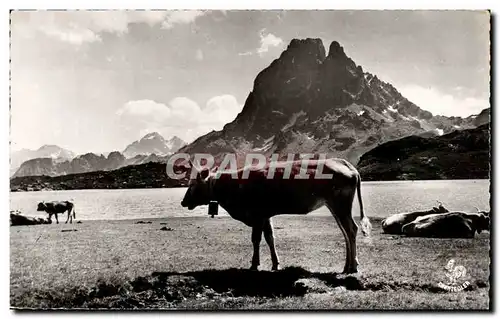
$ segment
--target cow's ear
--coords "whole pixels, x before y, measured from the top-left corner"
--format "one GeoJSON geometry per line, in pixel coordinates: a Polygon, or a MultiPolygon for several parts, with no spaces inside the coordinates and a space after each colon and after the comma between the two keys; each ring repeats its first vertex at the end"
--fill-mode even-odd
{"type": "Polygon", "coordinates": [[[204,168],[198,175],[202,180],[206,179],[208,176],[210,171],[208,170],[210,169],[204,168]]]}

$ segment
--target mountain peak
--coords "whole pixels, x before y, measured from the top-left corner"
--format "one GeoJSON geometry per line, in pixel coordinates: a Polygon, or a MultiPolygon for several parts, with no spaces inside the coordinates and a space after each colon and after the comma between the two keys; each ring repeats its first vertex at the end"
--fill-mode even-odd
{"type": "Polygon", "coordinates": [[[325,48],[321,39],[317,38],[308,38],[304,39],[292,39],[286,50],[281,54],[280,59],[286,58],[291,59],[294,63],[296,58],[303,60],[310,60],[315,63],[321,63],[325,59],[326,55],[325,48]]]}
{"type": "Polygon", "coordinates": [[[162,156],[170,154],[177,151],[181,147],[186,143],[179,138],[175,136],[168,140],[167,140],[161,135],[157,132],[152,132],[147,134],[139,140],[134,142],[127,146],[122,154],[128,158],[132,158],[138,155],[148,155],[154,154],[162,156]]]}
{"type": "Polygon", "coordinates": [[[175,135],[169,140],[174,141],[184,141],[182,139],[175,135]]]}
{"type": "Polygon", "coordinates": [[[253,149],[268,154],[310,153],[317,152],[347,159],[355,163],[362,153],[386,141],[424,132],[439,129],[446,133],[454,129],[474,126],[471,120],[440,118],[434,118],[430,112],[423,110],[409,101],[390,84],[381,80],[374,74],[367,73],[347,55],[345,50],[337,40],[330,44],[327,57],[321,39],[293,39],[282,54],[256,76],[253,89],[249,94],[243,108],[234,121],[225,125],[222,131],[209,133],[199,138],[182,150],[188,153],[202,152],[217,155],[229,152],[243,154],[253,149]]]}
{"type": "Polygon", "coordinates": [[[152,132],[147,134],[141,139],[156,139],[160,138],[161,139],[165,139],[157,132],[152,132]]]}
{"type": "Polygon", "coordinates": [[[58,150],[62,149],[62,148],[56,145],[50,144],[44,144],[46,145],[42,145],[37,151],[54,150],[58,150]]]}
{"type": "Polygon", "coordinates": [[[343,48],[338,41],[333,41],[330,46],[329,49],[328,56],[337,57],[346,57],[346,55],[343,48]]]}

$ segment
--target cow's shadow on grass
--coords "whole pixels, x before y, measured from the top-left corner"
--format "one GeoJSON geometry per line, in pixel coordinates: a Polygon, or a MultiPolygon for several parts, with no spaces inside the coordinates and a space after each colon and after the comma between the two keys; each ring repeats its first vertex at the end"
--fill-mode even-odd
{"type": "Polygon", "coordinates": [[[151,275],[157,278],[159,282],[172,283],[172,278],[179,276],[193,277],[200,285],[208,287],[219,293],[231,292],[233,296],[258,296],[262,297],[283,296],[294,296],[306,294],[308,288],[301,284],[296,282],[301,279],[318,279],[331,288],[342,286],[347,290],[365,290],[364,286],[358,278],[354,276],[334,273],[314,273],[306,270],[300,267],[288,267],[278,271],[255,271],[247,269],[240,269],[234,268],[218,270],[214,269],[181,273],[171,272],[156,272],[151,275]]]}
{"type": "Polygon", "coordinates": [[[31,296],[26,295],[13,303],[17,306],[23,307],[37,304],[44,308],[148,308],[165,307],[170,308],[186,300],[218,300],[222,302],[233,297],[285,297],[302,296],[308,293],[335,293],[344,290],[370,291],[408,289],[412,291],[419,290],[431,292],[441,292],[440,288],[425,284],[374,282],[357,275],[347,275],[335,273],[325,273],[311,272],[300,267],[288,267],[279,271],[253,271],[246,269],[210,269],[187,272],[156,272],[144,277],[139,277],[120,283],[102,279],[93,287],[79,287],[63,291],[44,291],[32,292],[31,296]]]}

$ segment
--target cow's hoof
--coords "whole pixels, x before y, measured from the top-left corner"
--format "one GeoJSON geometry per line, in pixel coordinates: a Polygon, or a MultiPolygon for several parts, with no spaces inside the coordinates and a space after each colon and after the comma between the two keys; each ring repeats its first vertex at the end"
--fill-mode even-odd
{"type": "Polygon", "coordinates": [[[259,270],[258,269],[258,265],[252,265],[250,268],[250,270],[255,271],[259,270]]]}
{"type": "Polygon", "coordinates": [[[358,272],[356,268],[352,268],[354,269],[344,269],[342,273],[342,274],[346,274],[346,275],[350,274],[354,274],[358,272]]]}
{"type": "Polygon", "coordinates": [[[272,267],[272,271],[278,271],[279,270],[279,266],[277,265],[273,265],[272,267]]]}

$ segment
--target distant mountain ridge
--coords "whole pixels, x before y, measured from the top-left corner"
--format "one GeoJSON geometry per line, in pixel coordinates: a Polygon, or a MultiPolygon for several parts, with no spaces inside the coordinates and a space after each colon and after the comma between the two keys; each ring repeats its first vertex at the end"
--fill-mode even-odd
{"type": "MultiPolygon", "coordinates": [[[[364,181],[383,180],[453,179],[483,179],[489,177],[490,165],[489,123],[473,129],[458,130],[442,136],[427,138],[412,136],[385,143],[368,152],[362,156],[358,165],[358,169],[364,181]]],[[[133,165],[107,172],[102,171],[65,175],[53,177],[47,176],[36,176],[16,177],[12,179],[10,185],[11,191],[67,190],[74,189],[104,189],[178,187],[185,187],[188,181],[171,179],[165,174],[165,165],[161,163],[146,163],[148,164],[133,165]]]]}
{"type": "Polygon", "coordinates": [[[128,158],[134,157],[138,155],[148,155],[155,154],[161,156],[165,156],[171,154],[175,152],[179,149],[186,144],[183,140],[176,136],[175,136],[168,140],[165,140],[158,132],[153,132],[146,135],[139,140],[134,142],[127,146],[123,152],[123,155],[128,158]]]}
{"type": "Polygon", "coordinates": [[[49,156],[38,157],[27,160],[21,164],[19,168],[13,173],[13,177],[30,176],[38,176],[42,175],[53,176],[83,173],[95,171],[109,171],[130,165],[137,165],[152,162],[166,162],[166,156],[186,143],[174,135],[170,140],[166,140],[158,133],[149,133],[140,140],[129,145],[125,150],[128,157],[117,151],[110,152],[105,156],[101,154],[87,153],[76,157],[73,153],[53,145],[45,147],[43,153],[36,153],[49,156]],[[56,157],[61,154],[67,157],[56,157]],[[66,156],[68,154],[72,155],[72,157],[66,156]]]}
{"type": "Polygon", "coordinates": [[[21,164],[29,160],[39,158],[50,158],[57,162],[65,161],[73,159],[75,155],[72,151],[62,148],[56,145],[42,145],[38,150],[23,149],[16,151],[11,152],[10,159],[10,175],[13,175],[17,169],[21,166],[21,164]]]}

